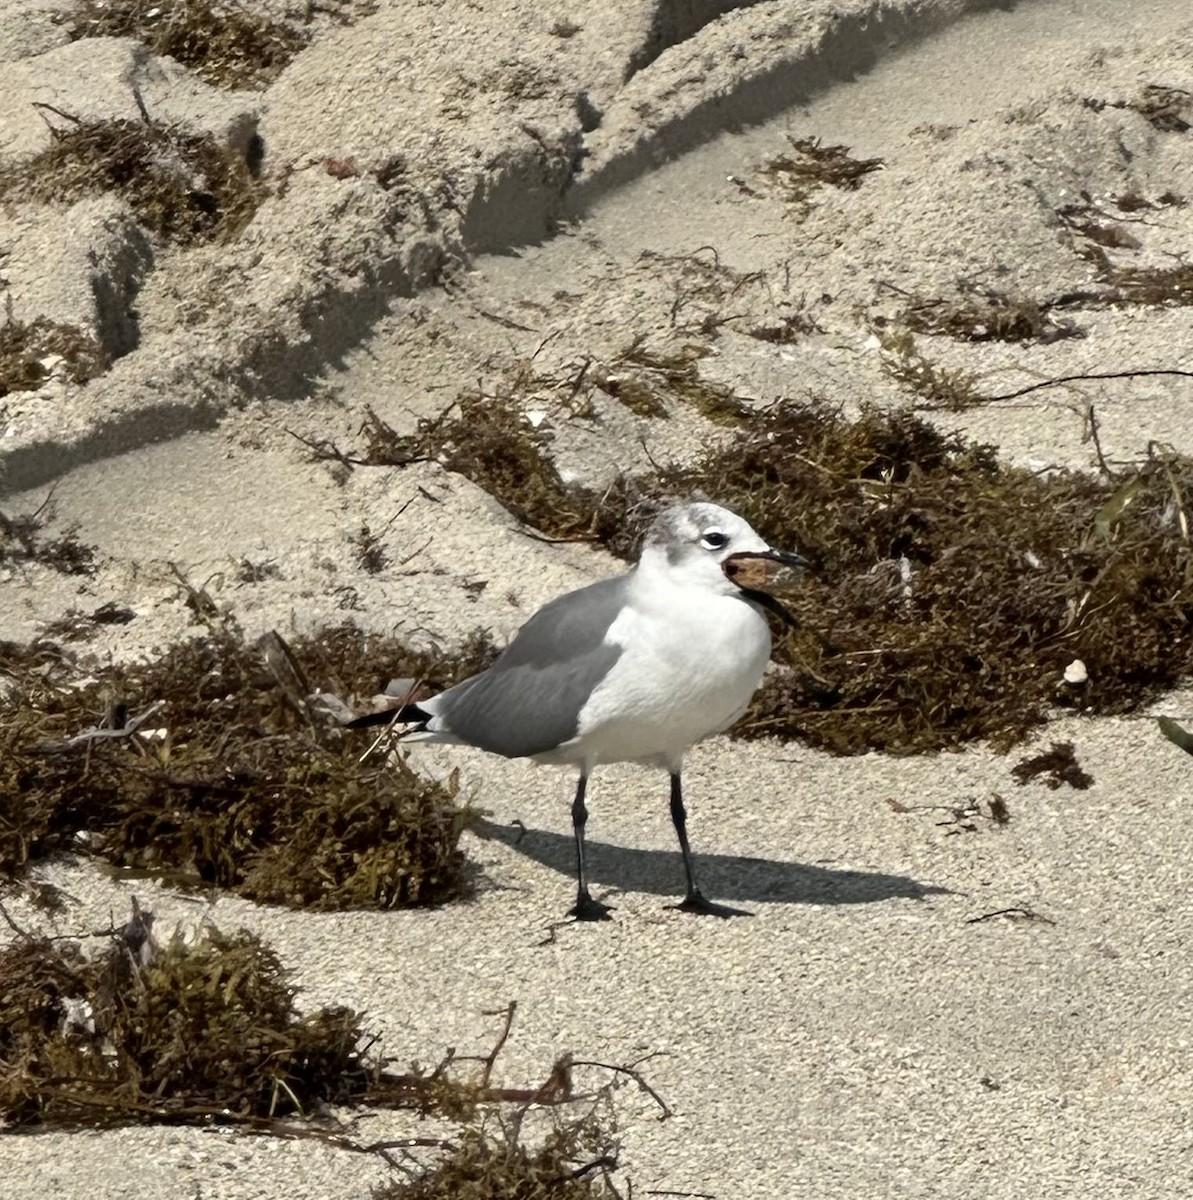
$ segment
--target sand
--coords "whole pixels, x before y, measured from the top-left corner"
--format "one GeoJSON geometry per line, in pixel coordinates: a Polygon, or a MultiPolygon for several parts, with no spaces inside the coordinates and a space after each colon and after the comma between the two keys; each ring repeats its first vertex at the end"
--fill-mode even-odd
{"type": "MultiPolygon", "coordinates": [[[[848,407],[908,399],[882,369],[874,322],[914,295],[951,294],[959,279],[1035,295],[1080,291],[1094,276],[1054,214],[1082,198],[1120,222],[1113,196],[1193,192],[1193,133],[1162,132],[1125,106],[1146,83],[1193,90],[1193,21],[1173,0],[1039,0],[1007,8],[957,2],[680,4],[620,1],[593,18],[562,5],[388,5],[347,27],[328,25],[270,88],[236,110],[258,112],[270,170],[303,166],[233,244],[158,254],[138,286],[139,343],[97,381],[6,397],[0,410],[0,503],[7,514],[35,509],[53,487],[54,523],[100,548],[102,570],[81,582],[36,569],[0,575],[0,638],[28,639],[66,610],[119,599],[138,619],[95,640],[99,655],[136,656],[194,631],[170,563],[232,607],[248,632],[308,630],[343,619],[346,585],[361,625],[449,643],[481,624],[505,638],[545,599],[619,569],[604,553],[532,540],[478,487],[434,465],[345,473],[315,462],[291,433],[351,441],[366,403],[401,430],[533,354],[543,371],[614,357],[632,338],[731,310],[744,324],[805,308],[821,330],[780,347],[723,327],[702,370],[757,397],[821,395],[848,407]],[[855,191],[823,191],[800,220],[756,173],[792,137],[843,143],[886,164],[855,191]],[[395,565],[362,578],[349,541],[363,522],[385,530],[395,565]],[[762,278],[711,300],[684,255],[762,278]],[[401,156],[412,195],[403,218],[368,171],[401,156]],[[278,577],[238,585],[239,560],[276,563],[278,577]],[[341,180],[321,167],[331,157],[356,161],[363,174],[341,180]]],[[[307,915],[112,880],[84,861],[38,867],[73,898],[57,925],[14,900],[20,922],[66,930],[101,926],[136,893],[164,927],[206,919],[259,931],[294,969],[304,1003],[361,1007],[399,1061],[487,1047],[499,1008],[516,999],[519,1016],[500,1069],[509,1082],[541,1079],[559,1052],[615,1063],[655,1054],[642,1069],[675,1113],[665,1122],[630,1085],[618,1092],[623,1184],[720,1197],[1183,1197],[1189,1193],[1192,977],[1187,955],[1190,761],[1141,716],[1059,721],[1007,758],[982,747],[925,759],[833,759],[796,744],[711,741],[693,751],[686,775],[693,838],[709,895],[753,910],[752,920],[704,922],[664,909],[682,885],[662,775],[631,767],[603,769],[590,788],[594,888],[617,907],[614,923],[543,934],[571,901],[570,779],[562,772],[438,749],[418,760],[432,774],[456,767],[494,825],[464,847],[485,874],[476,902],[439,911],[307,915]],[[1013,762],[1053,740],[1071,740],[1095,784],[1085,793],[1012,781],[1013,762]],[[964,830],[952,813],[1003,795],[1012,821],[964,830]]],[[[387,1177],[380,1161],[318,1146],[194,1129],[152,1128],[0,1138],[0,1194],[6,1197],[361,1197],[387,1177]]],[[[1093,468],[1089,404],[1110,459],[1137,458],[1153,440],[1193,453],[1193,381],[1174,374],[1079,383],[932,419],[997,444],[1014,462],[1093,468]]],[[[1044,377],[1138,370],[1193,371],[1191,309],[1128,307],[1076,311],[1086,336],[1046,344],[921,342],[927,352],[1008,392],[1044,377]]],[[[543,414],[569,476],[593,483],[651,456],[684,459],[719,434],[697,417],[647,423],[608,403],[595,421],[543,414]]],[[[38,253],[53,212],[0,214],[0,266],[18,314],[81,311],[77,265],[38,253]]],[[[1170,263],[1190,245],[1193,206],[1167,205],[1131,217],[1132,263],[1170,263]]],[[[39,4],[20,4],[0,20],[0,50],[35,80],[56,43],[39,4]]],[[[364,1115],[361,1136],[411,1128],[401,1116],[364,1115]]],[[[1154,709],[1189,721],[1191,695],[1177,692],[1154,709]]]]}

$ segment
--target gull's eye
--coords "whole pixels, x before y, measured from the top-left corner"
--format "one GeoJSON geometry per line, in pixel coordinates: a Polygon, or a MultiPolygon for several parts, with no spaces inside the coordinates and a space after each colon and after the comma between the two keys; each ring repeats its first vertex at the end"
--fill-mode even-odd
{"type": "Polygon", "coordinates": [[[700,544],[703,548],[713,551],[724,548],[727,544],[729,540],[728,536],[719,530],[715,529],[710,529],[702,535],[700,544]]]}

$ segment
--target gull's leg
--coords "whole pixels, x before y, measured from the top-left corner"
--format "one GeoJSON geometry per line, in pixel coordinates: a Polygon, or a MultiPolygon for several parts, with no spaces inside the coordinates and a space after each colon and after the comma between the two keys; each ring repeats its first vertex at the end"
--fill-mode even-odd
{"type": "Polygon", "coordinates": [[[711,902],[704,897],[696,883],[686,827],[686,811],[683,803],[680,771],[672,771],[670,777],[671,783],[670,810],[682,853],[686,877],[687,888],[684,900],[674,907],[681,911],[702,915],[711,915],[726,917],[751,914],[745,911],[711,902]]]}
{"type": "Polygon", "coordinates": [[[568,913],[579,921],[594,921],[609,920],[610,907],[592,898],[588,887],[585,861],[584,832],[588,814],[585,804],[587,773],[582,769],[572,807],[572,815],[577,857],[577,875],[578,887],[576,904],[568,913]]]}

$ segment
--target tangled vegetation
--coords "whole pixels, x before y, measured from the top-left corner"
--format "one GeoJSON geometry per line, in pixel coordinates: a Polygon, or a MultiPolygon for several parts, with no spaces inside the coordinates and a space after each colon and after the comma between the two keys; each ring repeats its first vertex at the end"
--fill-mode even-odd
{"type": "Polygon", "coordinates": [[[458,842],[466,817],[452,787],[420,778],[401,761],[361,764],[361,736],[345,732],[310,698],[317,689],[343,694],[383,672],[413,675],[438,686],[449,681],[443,670],[468,673],[487,650],[479,642],[437,667],[399,644],[346,626],[295,643],[292,651],[275,635],[254,649],[227,625],[173,648],[152,663],[105,667],[85,687],[72,686],[79,672],[71,657],[51,643],[0,644],[5,711],[0,726],[0,875],[12,876],[30,862],[57,851],[84,849],[121,868],[136,868],[186,886],[216,885],[263,902],[318,909],[436,904],[463,896],[469,887],[458,842]]]}
{"type": "Polygon", "coordinates": [[[466,1129],[457,1146],[422,1178],[389,1184],[374,1193],[374,1200],[616,1200],[621,1196],[608,1179],[617,1164],[615,1146],[605,1126],[591,1114],[576,1121],[557,1125],[535,1149],[521,1138],[520,1121],[500,1123],[497,1133],[477,1125],[466,1129]]]}
{"type": "Polygon", "coordinates": [[[632,1068],[609,1067],[613,1077],[586,1098],[573,1092],[571,1055],[557,1059],[543,1083],[527,1087],[499,1086],[492,1076],[512,1026],[517,1005],[509,1004],[498,1040],[485,1056],[445,1055],[434,1068],[394,1069],[394,1062],[377,1055],[360,1013],[341,1005],[300,1014],[295,987],[278,955],[254,934],[202,925],[189,937],[178,929],[162,944],[154,934],[154,917],[134,900],[129,922],[83,938],[49,938],[23,930],[0,908],[14,938],[0,950],[0,1121],[25,1129],[158,1123],[233,1126],[261,1135],[311,1139],[351,1152],[375,1154],[406,1177],[376,1193],[397,1200],[445,1197],[596,1199],[617,1195],[608,1179],[619,1164],[608,1117],[615,1081],[624,1074],[650,1090],[632,1068]],[[418,1139],[439,1156],[419,1172],[393,1154],[399,1143],[360,1144],[333,1126],[305,1122],[333,1104],[411,1110],[460,1124],[457,1136],[418,1139]],[[524,1127],[532,1111],[543,1118],[533,1140],[524,1127]],[[84,942],[101,939],[98,952],[84,942]]]}
{"type": "Polygon", "coordinates": [[[87,955],[78,941],[23,936],[0,953],[0,1117],[14,1125],[124,1122],[227,1114],[242,1118],[313,1112],[319,1105],[366,1095],[376,1075],[362,1062],[359,1049],[364,1039],[359,1015],[346,1008],[325,1009],[300,1019],[294,1007],[295,992],[276,954],[248,932],[227,935],[208,925],[190,943],[178,932],[162,947],[156,947],[141,913],[97,955],[87,955]]]}
{"type": "Polygon", "coordinates": [[[0,398],[12,392],[36,390],[48,381],[59,367],[64,376],[75,383],[84,383],[107,370],[108,356],[96,338],[75,325],[55,322],[41,316],[28,323],[18,320],[9,312],[0,328],[0,398]]]}
{"type": "Polygon", "coordinates": [[[962,288],[958,295],[950,298],[912,299],[899,317],[898,324],[913,333],[938,334],[969,342],[1003,341],[1010,342],[1032,341],[1047,344],[1063,339],[1083,336],[1081,331],[1073,322],[1053,315],[1060,305],[1023,295],[1013,295],[990,288],[962,288]]]}
{"type": "Polygon", "coordinates": [[[882,158],[856,159],[851,156],[849,148],[843,145],[823,145],[817,137],[801,138],[788,137],[791,151],[769,159],[758,171],[759,177],[773,187],[798,216],[806,216],[810,210],[812,197],[822,187],[828,186],[854,191],[860,187],[866,175],[885,167],[882,158]]]}
{"type": "Polygon", "coordinates": [[[35,158],[0,169],[0,201],[66,204],[91,196],[114,191],[128,202],[140,223],[160,237],[183,244],[236,236],[250,221],[264,195],[264,188],[254,177],[247,161],[209,134],[199,134],[148,120],[114,119],[85,123],[64,113],[67,125],[52,125],[52,143],[35,158]]]}
{"type": "Polygon", "coordinates": [[[80,0],[60,18],[74,40],[97,37],[131,37],[139,39],[152,54],[171,57],[191,68],[213,85],[237,88],[258,88],[267,86],[308,42],[307,32],[294,22],[284,22],[256,12],[237,0],[171,0],[170,4],[147,0],[80,0]]]}
{"type": "Polygon", "coordinates": [[[69,530],[56,537],[46,537],[42,530],[51,505],[48,500],[38,510],[9,517],[0,510],[0,567],[22,567],[32,564],[44,565],[67,575],[91,575],[97,569],[95,548],[80,541],[75,531],[69,530]]]}

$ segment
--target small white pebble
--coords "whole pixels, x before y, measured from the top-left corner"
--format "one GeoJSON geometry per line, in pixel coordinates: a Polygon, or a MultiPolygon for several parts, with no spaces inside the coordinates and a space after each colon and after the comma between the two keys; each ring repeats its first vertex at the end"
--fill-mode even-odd
{"type": "Polygon", "coordinates": [[[1088,673],[1084,662],[1077,658],[1066,667],[1063,676],[1065,682],[1073,685],[1086,683],[1088,679],[1088,673]]]}

